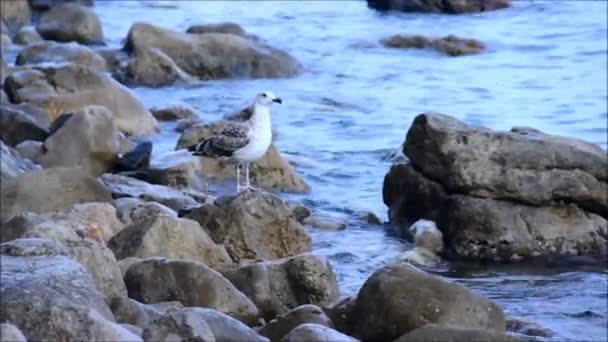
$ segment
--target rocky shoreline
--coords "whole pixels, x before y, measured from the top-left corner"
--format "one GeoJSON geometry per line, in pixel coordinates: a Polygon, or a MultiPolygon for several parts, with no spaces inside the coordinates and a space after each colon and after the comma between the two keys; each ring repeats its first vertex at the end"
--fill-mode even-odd
{"type": "MultiPolygon", "coordinates": [[[[420,114],[409,130],[403,151],[410,163],[394,165],[385,178],[383,192],[391,223],[417,247],[404,255],[404,262],[378,268],[355,295],[342,300],[333,268],[327,259],[311,253],[313,244],[304,224],[332,231],[346,229],[344,222],[313,213],[300,203],[286,201],[263,190],[216,197],[206,191],[208,183],[232,177],[232,169],[215,160],[190,157],[181,150],[222,125],[199,122],[197,112],[186,107],[146,108],[128,86],[159,87],[214,79],[292,77],[305,68],[295,58],[231,23],[194,25],[182,33],[145,23],[134,23],[121,50],[103,47],[104,33],[90,1],[57,4],[35,1],[2,1],[2,44],[25,44],[12,67],[2,59],[1,141],[1,329],[2,341],[63,340],[148,341],[171,340],[206,341],[415,341],[427,339],[514,341],[548,332],[507,318],[498,304],[458,284],[412,266],[434,266],[444,258],[505,262],[540,257],[582,255],[605,257],[607,248],[608,178],[605,151],[581,141],[549,135],[523,127],[506,133],[468,126],[450,117],[437,114],[420,114]],[[152,144],[142,139],[159,131],[159,121],[178,120],[184,124],[175,150],[151,162],[152,144]],[[528,333],[513,334],[515,325],[528,333]]],[[[311,188],[273,143],[265,157],[251,168],[256,184],[274,191],[304,193],[311,188]]],[[[478,11],[506,7],[506,1],[464,1],[473,7],[440,11],[478,11]]],[[[374,224],[382,223],[372,213],[359,213],[358,219],[374,224]]],[[[248,113],[246,108],[225,120],[239,120],[248,113]]]]}

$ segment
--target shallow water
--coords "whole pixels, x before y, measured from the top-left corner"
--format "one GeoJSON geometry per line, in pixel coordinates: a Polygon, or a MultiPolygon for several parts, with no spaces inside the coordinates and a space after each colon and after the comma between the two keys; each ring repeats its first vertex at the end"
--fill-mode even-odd
{"type": "MultiPolygon", "coordinates": [[[[143,21],[182,31],[192,24],[228,21],[238,22],[248,31],[291,53],[305,65],[307,71],[299,77],[281,80],[238,80],[205,82],[195,86],[134,90],[149,107],[184,102],[200,110],[204,120],[214,120],[245,105],[256,92],[263,89],[272,90],[283,98],[284,104],[274,109],[273,120],[278,133],[277,144],[311,185],[312,192],[304,196],[281,195],[300,199],[317,211],[348,220],[348,229],[340,232],[326,232],[310,229],[314,243],[314,252],[328,257],[337,273],[343,297],[355,293],[372,271],[394,259],[411,246],[388,233],[384,227],[364,224],[352,218],[357,210],[371,210],[386,219],[381,193],[383,177],[391,165],[391,156],[399,147],[412,120],[418,113],[430,111],[447,113],[470,123],[506,130],[514,126],[531,126],[547,132],[582,138],[607,148],[607,3],[602,1],[515,1],[512,9],[472,15],[452,16],[405,14],[383,15],[367,8],[365,1],[273,1],[249,3],[221,1],[189,2],[98,1],[95,10],[101,17],[109,46],[119,46],[134,21],[143,21]],[[385,49],[376,42],[394,33],[414,33],[435,36],[452,34],[479,39],[487,44],[487,52],[477,56],[449,58],[430,51],[408,51],[385,49]]],[[[607,269],[469,268],[449,265],[443,270],[435,270],[489,296],[502,305],[508,315],[535,322],[556,332],[552,340],[607,340],[607,269]]],[[[163,133],[153,138],[156,154],[174,149],[177,136],[170,124],[163,124],[163,133]]]]}

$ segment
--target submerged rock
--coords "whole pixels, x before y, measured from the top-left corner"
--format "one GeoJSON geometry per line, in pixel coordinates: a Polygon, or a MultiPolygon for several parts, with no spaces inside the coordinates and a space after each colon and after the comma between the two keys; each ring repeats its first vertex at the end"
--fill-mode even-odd
{"type": "Polygon", "coordinates": [[[506,8],[510,6],[510,0],[421,0],[367,0],[368,6],[375,9],[382,10],[394,10],[406,12],[416,12],[439,13],[456,14],[482,12],[506,8]]]}
{"type": "Polygon", "coordinates": [[[98,17],[92,10],[77,3],[61,3],[54,6],[48,11],[43,13],[40,18],[37,29],[40,34],[44,39],[62,42],[69,42],[73,41],[85,44],[96,44],[103,43],[104,37],[101,23],[98,17]]]}
{"type": "Polygon", "coordinates": [[[384,46],[391,48],[405,48],[428,49],[432,49],[452,57],[466,55],[477,54],[482,53],[486,46],[478,40],[461,38],[454,35],[449,35],[442,38],[430,38],[418,35],[405,35],[397,34],[381,41],[384,46]]]}
{"type": "Polygon", "coordinates": [[[428,274],[409,266],[387,266],[376,271],[365,283],[358,294],[354,311],[353,334],[363,340],[393,340],[406,333],[423,326],[428,323],[452,324],[464,327],[476,328],[501,332],[505,332],[505,317],[499,306],[493,302],[469,290],[462,285],[446,281],[440,277],[428,274]]]}

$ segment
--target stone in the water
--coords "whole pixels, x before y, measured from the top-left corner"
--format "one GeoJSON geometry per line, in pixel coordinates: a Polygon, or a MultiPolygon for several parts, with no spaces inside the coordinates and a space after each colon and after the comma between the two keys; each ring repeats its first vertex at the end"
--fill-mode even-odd
{"type": "Polygon", "coordinates": [[[376,271],[365,283],[358,294],[354,311],[353,329],[353,335],[363,340],[391,341],[407,333],[428,323],[451,324],[500,332],[505,332],[505,317],[499,306],[492,301],[473,292],[462,285],[449,282],[438,276],[428,274],[410,266],[386,266],[376,271]]]}
{"type": "Polygon", "coordinates": [[[437,254],[443,252],[444,247],[443,242],[443,236],[440,230],[436,226],[435,222],[423,219],[420,219],[407,229],[406,234],[407,237],[414,241],[416,247],[424,248],[433,253],[437,254]]]}
{"type": "Polygon", "coordinates": [[[440,13],[453,14],[472,13],[488,11],[506,8],[510,6],[510,0],[446,0],[442,1],[432,0],[367,0],[368,6],[378,10],[394,10],[406,12],[440,13]]]}
{"type": "Polygon", "coordinates": [[[280,340],[280,342],[307,342],[311,341],[322,342],[359,342],[357,339],[339,332],[331,328],[324,325],[311,323],[306,323],[298,326],[280,340]]]}
{"type": "Polygon", "coordinates": [[[186,341],[209,342],[216,342],[213,332],[202,316],[192,309],[188,308],[169,312],[157,318],[147,325],[143,331],[142,336],[145,341],[162,341],[175,340],[186,341]]]}
{"type": "Polygon", "coordinates": [[[110,240],[109,246],[119,260],[128,257],[146,258],[154,256],[158,256],[175,259],[188,260],[200,262],[215,269],[224,269],[232,266],[232,261],[223,246],[216,245],[196,221],[161,214],[155,217],[129,225],[110,240]]]}
{"type": "Polygon", "coordinates": [[[107,108],[100,106],[85,106],[71,116],[67,120],[59,129],[48,137],[44,142],[43,154],[38,159],[39,163],[46,168],[63,166],[64,167],[78,167],[93,176],[98,176],[112,169],[118,157],[119,149],[119,132],[116,127],[111,113],[107,108]]]}
{"type": "Polygon", "coordinates": [[[300,306],[285,314],[278,317],[264,325],[258,332],[262,335],[267,337],[272,341],[279,341],[284,336],[298,326],[305,323],[314,323],[333,328],[333,325],[331,321],[320,308],[314,305],[307,304],[300,306]]]}
{"type": "Polygon", "coordinates": [[[139,171],[148,170],[150,163],[150,157],[152,152],[153,146],[152,142],[148,141],[143,141],[136,145],[134,149],[126,153],[121,157],[117,160],[113,170],[115,172],[135,171],[139,171]]]}
{"type": "Polygon", "coordinates": [[[47,63],[73,63],[89,67],[102,72],[107,70],[106,62],[102,56],[90,48],[74,42],[68,43],[60,43],[49,41],[44,41],[29,45],[19,52],[15,64],[20,65],[47,63]]]}
{"type": "Polygon", "coordinates": [[[303,220],[311,215],[311,213],[310,209],[305,206],[305,205],[298,201],[289,200],[284,203],[287,205],[298,222],[302,223],[303,220]]]}
{"type": "Polygon", "coordinates": [[[381,41],[384,46],[391,48],[404,48],[427,49],[433,49],[439,52],[453,57],[467,55],[482,53],[486,46],[479,40],[462,38],[454,35],[450,35],[440,38],[430,38],[419,35],[405,35],[397,34],[381,41]]]}
{"type": "Polygon", "coordinates": [[[170,121],[182,119],[196,119],[199,115],[196,110],[184,104],[179,104],[177,105],[173,105],[166,107],[157,108],[157,107],[150,109],[151,113],[157,120],[162,121],[170,121]]]}
{"type": "Polygon", "coordinates": [[[409,342],[430,341],[453,342],[466,342],[475,341],[498,342],[517,342],[521,340],[503,332],[474,328],[440,324],[427,324],[422,327],[416,329],[398,338],[393,342],[409,342]]]}
{"type": "Polygon", "coordinates": [[[203,264],[191,261],[177,260],[170,260],[162,258],[149,258],[130,266],[125,276],[129,297],[144,303],[149,303],[178,300],[186,306],[198,306],[212,308],[232,316],[250,325],[255,325],[259,319],[259,312],[255,305],[242,293],[218,272],[203,264]]]}
{"type": "Polygon", "coordinates": [[[346,223],[333,218],[314,214],[302,220],[302,224],[310,225],[319,229],[325,230],[336,231],[342,230],[346,228],[346,223]]]}
{"type": "Polygon", "coordinates": [[[2,187],[0,191],[2,203],[0,211],[0,223],[4,223],[17,215],[27,212],[42,213],[51,211],[74,204],[86,202],[111,202],[110,193],[95,179],[84,173],[78,168],[53,168],[25,173],[2,183],[2,187]]]}
{"type": "Polygon", "coordinates": [[[43,13],[40,18],[37,29],[40,34],[44,39],[62,42],[69,42],[74,41],[83,44],[99,44],[104,42],[104,36],[101,23],[98,17],[92,10],[77,3],[62,3],[52,7],[49,11],[43,13]]]}
{"type": "Polygon", "coordinates": [[[209,33],[221,33],[237,35],[242,36],[246,36],[245,30],[239,25],[235,23],[231,22],[221,22],[223,23],[204,24],[194,25],[189,27],[186,31],[186,33],[202,34],[209,33]]]}
{"type": "Polygon", "coordinates": [[[311,251],[311,240],[303,227],[295,219],[282,200],[271,194],[257,191],[253,192],[249,191],[241,193],[233,197],[226,197],[216,205],[208,205],[193,210],[187,217],[198,221],[216,243],[224,245],[233,260],[237,262],[243,259],[276,259],[311,251]]]}
{"type": "Polygon", "coordinates": [[[195,79],[180,68],[172,59],[159,49],[151,47],[144,47],[135,50],[128,62],[124,72],[124,78],[123,83],[133,86],[142,86],[156,88],[172,85],[179,82],[185,83],[194,81],[195,79]]]}
{"type": "Polygon", "coordinates": [[[417,265],[427,267],[432,267],[436,266],[441,262],[441,258],[436,254],[425,248],[421,247],[415,247],[414,249],[406,251],[401,258],[401,260],[417,265]]]}

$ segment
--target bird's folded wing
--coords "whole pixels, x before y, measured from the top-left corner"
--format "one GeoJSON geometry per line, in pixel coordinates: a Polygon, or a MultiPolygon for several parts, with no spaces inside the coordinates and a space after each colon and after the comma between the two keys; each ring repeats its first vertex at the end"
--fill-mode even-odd
{"type": "Polygon", "coordinates": [[[250,141],[248,136],[249,128],[247,125],[241,123],[228,121],[224,123],[220,129],[218,129],[214,135],[206,139],[202,139],[201,142],[191,149],[197,155],[201,155],[213,157],[226,156],[230,156],[237,150],[247,145],[250,141]]]}

